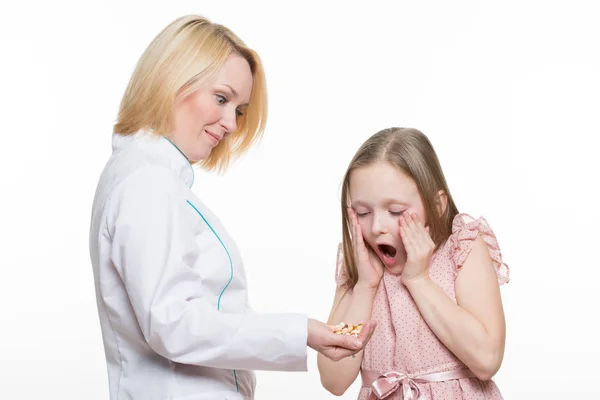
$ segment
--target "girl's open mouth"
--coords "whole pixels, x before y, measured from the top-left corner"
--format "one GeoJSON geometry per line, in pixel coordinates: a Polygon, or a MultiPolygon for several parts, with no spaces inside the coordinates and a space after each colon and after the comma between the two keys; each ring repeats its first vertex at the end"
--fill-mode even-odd
{"type": "Polygon", "coordinates": [[[387,266],[391,266],[395,264],[397,259],[397,250],[394,246],[387,244],[378,244],[377,247],[381,259],[387,266]]]}

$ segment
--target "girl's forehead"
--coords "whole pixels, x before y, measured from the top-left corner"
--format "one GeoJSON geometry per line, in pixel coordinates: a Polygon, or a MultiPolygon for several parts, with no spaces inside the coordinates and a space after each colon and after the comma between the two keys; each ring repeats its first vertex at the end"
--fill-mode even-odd
{"type": "Polygon", "coordinates": [[[401,203],[410,203],[418,194],[418,189],[414,180],[399,168],[386,163],[378,163],[358,168],[353,171],[350,177],[350,196],[353,202],[364,202],[368,203],[394,200],[401,203]]]}
{"type": "Polygon", "coordinates": [[[355,183],[359,186],[366,183],[373,183],[379,185],[408,186],[416,186],[416,185],[413,179],[401,169],[386,162],[380,162],[357,168],[351,174],[350,178],[351,188],[355,183]]]}

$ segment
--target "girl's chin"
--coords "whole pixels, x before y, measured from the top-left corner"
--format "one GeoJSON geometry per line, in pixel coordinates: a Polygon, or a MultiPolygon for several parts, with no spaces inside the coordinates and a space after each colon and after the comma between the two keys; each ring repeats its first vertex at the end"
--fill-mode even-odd
{"type": "Polygon", "coordinates": [[[388,271],[390,274],[400,276],[403,270],[403,265],[395,265],[390,267],[386,266],[385,267],[388,271]]]}

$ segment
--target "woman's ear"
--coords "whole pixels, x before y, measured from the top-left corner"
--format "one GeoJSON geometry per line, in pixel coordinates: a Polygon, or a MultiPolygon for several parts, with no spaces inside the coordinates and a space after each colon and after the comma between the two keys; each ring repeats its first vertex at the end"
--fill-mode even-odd
{"type": "Polygon", "coordinates": [[[446,192],[443,190],[439,190],[437,194],[436,201],[436,206],[438,214],[441,217],[445,213],[447,208],[448,198],[446,192]]]}

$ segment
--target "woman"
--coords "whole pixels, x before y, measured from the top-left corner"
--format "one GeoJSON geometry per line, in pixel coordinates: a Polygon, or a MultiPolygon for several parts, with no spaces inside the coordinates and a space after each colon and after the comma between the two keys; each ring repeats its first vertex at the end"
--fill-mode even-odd
{"type": "Polygon", "coordinates": [[[258,314],[251,311],[247,303],[246,279],[238,249],[217,218],[190,189],[194,178],[193,163],[209,169],[223,170],[233,158],[243,153],[262,134],[266,120],[266,88],[260,58],[228,29],[198,16],[188,16],[174,21],[154,39],[140,59],[123,98],[113,136],[113,153],[100,178],[93,205],[90,238],[90,251],[93,264],[99,314],[108,368],[110,399],[186,399],[253,399],[255,383],[253,370],[306,371],[307,345],[334,361],[353,355],[364,347],[374,328],[374,322],[368,322],[358,338],[336,335],[323,323],[296,314],[258,314]]]}

